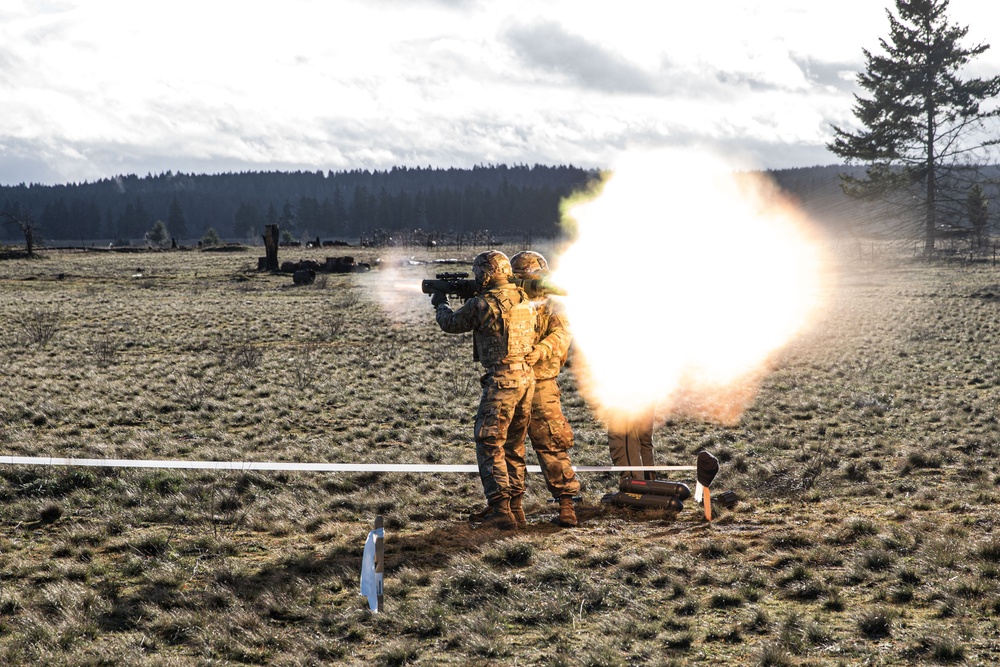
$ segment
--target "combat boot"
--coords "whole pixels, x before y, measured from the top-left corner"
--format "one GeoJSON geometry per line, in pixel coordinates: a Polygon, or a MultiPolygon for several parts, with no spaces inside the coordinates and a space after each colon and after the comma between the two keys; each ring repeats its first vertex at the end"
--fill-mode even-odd
{"type": "Polygon", "coordinates": [[[522,507],[522,495],[518,495],[510,498],[509,504],[510,510],[514,518],[518,528],[525,528],[527,525],[527,519],[522,507]]]}
{"type": "Polygon", "coordinates": [[[559,514],[556,523],[565,527],[575,527],[578,523],[576,514],[574,508],[573,500],[572,496],[559,496],[559,514]]]}
{"type": "Polygon", "coordinates": [[[510,499],[505,498],[491,502],[487,511],[481,515],[480,524],[484,527],[498,528],[504,530],[511,530],[517,528],[517,523],[515,518],[510,509],[510,499]]]}

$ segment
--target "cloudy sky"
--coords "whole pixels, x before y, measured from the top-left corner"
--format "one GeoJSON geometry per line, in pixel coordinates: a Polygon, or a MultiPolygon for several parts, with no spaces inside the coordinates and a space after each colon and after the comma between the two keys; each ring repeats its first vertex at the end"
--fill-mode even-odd
{"type": "MultiPolygon", "coordinates": [[[[854,77],[862,65],[862,48],[876,49],[888,26],[881,0],[720,0],[713,2],[542,0],[285,0],[269,2],[90,0],[2,0],[0,14],[0,184],[78,182],[126,173],[373,169],[395,166],[469,167],[478,164],[572,164],[585,167],[610,166],[623,152],[647,147],[694,146],[720,150],[763,167],[794,167],[837,162],[825,149],[830,123],[849,124],[854,77]]],[[[986,77],[1000,72],[1000,2],[951,0],[951,21],[971,27],[966,43],[994,43],[968,73],[986,77]]]]}

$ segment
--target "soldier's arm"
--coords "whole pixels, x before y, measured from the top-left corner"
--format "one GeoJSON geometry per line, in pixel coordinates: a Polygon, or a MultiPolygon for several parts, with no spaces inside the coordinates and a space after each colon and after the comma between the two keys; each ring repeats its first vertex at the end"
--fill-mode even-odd
{"type": "Polygon", "coordinates": [[[453,311],[448,303],[443,303],[437,306],[435,313],[437,322],[443,331],[449,333],[463,333],[475,330],[479,320],[479,298],[472,298],[456,311],[453,311]]]}
{"type": "Polygon", "coordinates": [[[564,358],[568,351],[572,337],[562,305],[550,300],[549,305],[551,310],[547,328],[536,347],[540,346],[544,348],[547,354],[545,358],[557,357],[564,358]]]}

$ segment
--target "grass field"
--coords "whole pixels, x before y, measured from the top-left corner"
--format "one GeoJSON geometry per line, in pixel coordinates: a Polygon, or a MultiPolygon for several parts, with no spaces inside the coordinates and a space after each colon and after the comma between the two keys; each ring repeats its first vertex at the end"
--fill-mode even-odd
{"type": "MultiPolygon", "coordinates": [[[[676,515],[605,508],[598,499],[616,486],[611,473],[586,475],[578,529],[557,528],[542,479],[529,475],[528,529],[511,533],[471,528],[463,517],[483,503],[477,475],[228,472],[0,466],[0,663],[59,665],[319,664],[394,665],[880,665],[1000,663],[1000,537],[997,533],[1000,434],[1000,269],[990,264],[937,264],[844,255],[831,281],[827,307],[813,326],[774,358],[756,400],[734,426],[661,415],[654,442],[661,463],[691,464],[704,447],[723,462],[713,490],[735,489],[743,501],[708,525],[693,503],[676,515]],[[385,612],[372,616],[357,589],[364,540],[377,513],[386,520],[385,612]]],[[[290,277],[256,272],[258,249],[240,253],[181,252],[141,254],[58,253],[0,262],[0,455],[324,462],[473,463],[472,422],[478,398],[478,370],[471,360],[471,337],[441,334],[417,285],[435,269],[389,259],[372,273],[322,276],[313,286],[294,287],[290,277]]],[[[606,431],[581,398],[570,370],[561,376],[565,409],[576,432],[575,464],[607,465],[606,431]]],[[[471,258],[476,251],[413,251],[417,259],[471,258]]],[[[282,260],[310,256],[308,250],[282,251],[282,260]]]]}

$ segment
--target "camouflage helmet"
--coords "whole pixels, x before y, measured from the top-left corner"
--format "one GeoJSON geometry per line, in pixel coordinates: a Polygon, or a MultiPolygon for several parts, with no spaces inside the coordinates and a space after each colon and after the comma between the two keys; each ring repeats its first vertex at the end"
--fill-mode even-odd
{"type": "Polygon", "coordinates": [[[539,278],[545,276],[548,272],[548,265],[544,256],[537,252],[531,251],[522,251],[513,256],[510,261],[513,273],[520,278],[539,278]]]}
{"type": "Polygon", "coordinates": [[[473,262],[472,268],[477,284],[486,285],[501,279],[509,280],[514,277],[509,259],[503,252],[491,250],[478,254],[473,262]]]}

